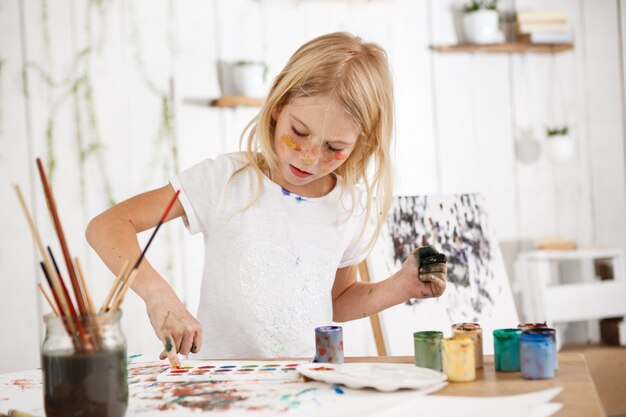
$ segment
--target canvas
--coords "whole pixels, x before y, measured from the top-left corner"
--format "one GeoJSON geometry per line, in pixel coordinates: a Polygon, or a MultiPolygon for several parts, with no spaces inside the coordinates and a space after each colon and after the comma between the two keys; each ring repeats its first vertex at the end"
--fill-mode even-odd
{"type": "Polygon", "coordinates": [[[416,247],[431,244],[447,256],[448,282],[446,291],[440,298],[423,300],[413,299],[384,311],[379,315],[388,355],[413,355],[413,332],[425,330],[439,330],[444,332],[444,337],[451,337],[451,324],[461,322],[478,322],[483,329],[484,354],[493,354],[493,342],[492,331],[497,328],[516,327],[519,321],[503,260],[495,234],[489,224],[483,198],[475,193],[454,195],[401,196],[395,197],[387,221],[367,262],[370,278],[373,282],[385,279],[397,271],[416,247]]]}

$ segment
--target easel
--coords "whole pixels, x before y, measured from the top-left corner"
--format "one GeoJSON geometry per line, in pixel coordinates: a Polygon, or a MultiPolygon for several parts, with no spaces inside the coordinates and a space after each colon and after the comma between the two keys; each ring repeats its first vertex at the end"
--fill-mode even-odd
{"type": "MultiPolygon", "coordinates": [[[[378,314],[370,314],[370,319],[378,356],[387,356],[380,320],[378,314]]],[[[361,282],[371,282],[366,259],[358,265],[358,270],[361,282]]]]}

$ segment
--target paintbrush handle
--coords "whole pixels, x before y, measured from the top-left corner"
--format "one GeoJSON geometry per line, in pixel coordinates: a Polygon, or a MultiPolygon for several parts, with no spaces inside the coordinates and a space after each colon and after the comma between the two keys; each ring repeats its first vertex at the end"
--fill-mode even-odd
{"type": "Polygon", "coordinates": [[[70,279],[79,310],[81,315],[86,315],[87,311],[75,272],[72,263],[70,254],[58,213],[51,187],[49,185],[41,159],[37,157],[36,161],[49,210],[59,241],[70,279]]]}

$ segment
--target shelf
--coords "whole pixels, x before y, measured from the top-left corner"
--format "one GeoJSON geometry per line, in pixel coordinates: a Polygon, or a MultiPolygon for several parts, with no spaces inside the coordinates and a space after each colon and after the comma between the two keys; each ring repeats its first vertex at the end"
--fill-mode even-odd
{"type": "Polygon", "coordinates": [[[265,99],[239,96],[224,96],[214,99],[189,98],[183,100],[183,103],[196,106],[207,107],[227,107],[231,108],[243,106],[244,107],[260,107],[263,103],[265,99]]]}
{"type": "Polygon", "coordinates": [[[571,43],[561,44],[536,44],[516,42],[511,42],[509,43],[487,44],[461,44],[451,45],[431,46],[431,48],[437,52],[445,53],[462,52],[475,52],[498,53],[524,53],[528,52],[545,53],[556,53],[571,50],[575,47],[571,43]]]}

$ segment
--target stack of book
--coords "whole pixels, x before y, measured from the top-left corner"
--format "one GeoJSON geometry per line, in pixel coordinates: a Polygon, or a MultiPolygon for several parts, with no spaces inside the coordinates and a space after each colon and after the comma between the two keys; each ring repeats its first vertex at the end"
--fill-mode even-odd
{"type": "Polygon", "coordinates": [[[542,44],[563,44],[572,42],[572,33],[568,21],[568,17],[566,11],[519,11],[517,14],[516,29],[519,41],[522,42],[542,44]]]}

